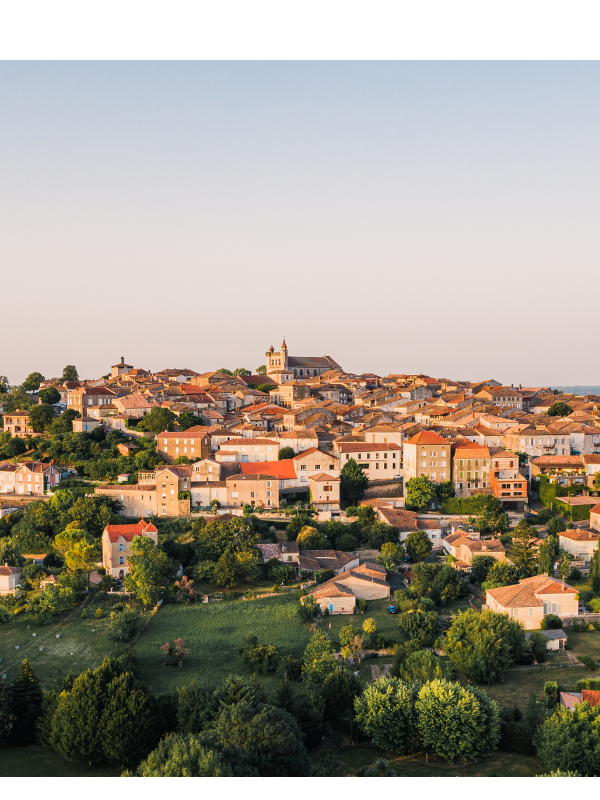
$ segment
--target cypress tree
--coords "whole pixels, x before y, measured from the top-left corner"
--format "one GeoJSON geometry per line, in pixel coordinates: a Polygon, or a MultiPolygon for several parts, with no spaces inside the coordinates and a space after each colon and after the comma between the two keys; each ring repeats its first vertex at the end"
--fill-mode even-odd
{"type": "Polygon", "coordinates": [[[158,741],[158,716],[154,700],[147,691],[134,677],[130,672],[114,678],[106,689],[106,701],[102,716],[101,729],[102,749],[106,762],[124,765],[136,764],[154,748],[158,741]]]}
{"type": "Polygon", "coordinates": [[[14,717],[12,713],[12,700],[10,690],[4,682],[0,686],[0,744],[5,744],[9,738],[14,724],[14,717]]]}
{"type": "Polygon", "coordinates": [[[15,718],[12,733],[12,744],[27,745],[35,742],[36,724],[42,705],[43,693],[39,685],[39,681],[29,662],[26,658],[19,666],[19,673],[11,688],[11,711],[15,718]]]}
{"type": "Polygon", "coordinates": [[[590,569],[590,576],[592,584],[592,590],[595,595],[600,594],[600,548],[596,548],[596,549],[591,560],[590,569]]]}

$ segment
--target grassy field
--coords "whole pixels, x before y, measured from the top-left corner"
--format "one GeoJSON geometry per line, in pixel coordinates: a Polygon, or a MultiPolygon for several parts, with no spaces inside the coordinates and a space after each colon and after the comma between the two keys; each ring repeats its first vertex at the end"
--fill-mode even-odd
{"type": "Polygon", "coordinates": [[[37,745],[26,747],[18,747],[6,748],[1,751],[0,766],[0,777],[118,777],[121,773],[121,769],[117,767],[99,766],[90,766],[86,764],[71,762],[64,759],[53,750],[37,745]]]}
{"type": "Polygon", "coordinates": [[[320,756],[325,756],[332,762],[339,762],[339,766],[335,769],[334,776],[339,777],[356,775],[361,768],[371,765],[381,758],[388,760],[399,777],[532,777],[544,771],[536,758],[503,753],[497,753],[493,757],[466,766],[449,764],[443,760],[433,756],[426,761],[425,755],[421,754],[399,757],[368,744],[359,745],[342,747],[325,751],[320,756]]]}
{"type": "MultiPolygon", "coordinates": [[[[195,679],[202,682],[219,683],[230,674],[249,674],[236,650],[246,634],[255,634],[262,643],[274,645],[282,656],[301,656],[311,634],[296,615],[297,600],[283,595],[274,595],[273,597],[250,601],[227,601],[187,606],[166,605],[161,608],[138,638],[133,649],[140,662],[143,678],[151,691],[158,693],[170,691],[195,679]],[[182,668],[167,668],[160,646],[179,637],[183,639],[190,652],[182,668]]],[[[273,682],[275,678],[268,678],[267,683],[273,682]]]]}
{"type": "Polygon", "coordinates": [[[572,632],[567,628],[568,642],[576,655],[588,655],[600,661],[600,631],[580,632],[572,632]]]}
{"type": "Polygon", "coordinates": [[[95,612],[98,607],[97,598],[93,594],[84,605],[88,616],[86,620],[81,619],[81,603],[73,611],[56,619],[48,626],[37,625],[29,615],[21,615],[12,623],[2,626],[0,633],[0,667],[2,672],[6,672],[9,682],[17,675],[18,664],[25,657],[31,662],[44,690],[56,688],[67,673],[78,674],[88,668],[97,668],[106,656],[116,656],[124,651],[124,645],[115,645],[107,635],[110,621],[110,607],[103,608],[104,618],[96,619],[95,612]]]}

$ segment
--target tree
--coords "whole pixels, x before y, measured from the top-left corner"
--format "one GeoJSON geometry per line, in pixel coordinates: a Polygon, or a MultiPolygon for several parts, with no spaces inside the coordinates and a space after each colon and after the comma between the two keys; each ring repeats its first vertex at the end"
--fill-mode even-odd
{"type": "Polygon", "coordinates": [[[126,608],[122,611],[117,613],[111,621],[109,627],[109,637],[116,641],[123,642],[131,640],[143,627],[143,621],[139,612],[134,609],[126,608]]]}
{"type": "Polygon", "coordinates": [[[341,627],[339,637],[342,648],[341,652],[344,658],[356,659],[359,663],[363,644],[363,638],[361,629],[351,624],[341,627]]]}
{"type": "Polygon", "coordinates": [[[249,376],[252,374],[251,371],[245,368],[236,368],[233,372],[233,376],[249,376]]]}
{"type": "Polygon", "coordinates": [[[16,437],[12,437],[4,447],[4,452],[5,456],[9,458],[13,458],[17,457],[27,451],[27,446],[22,438],[16,437]]]}
{"type": "Polygon", "coordinates": [[[411,560],[415,562],[420,562],[429,556],[433,546],[426,532],[421,530],[411,531],[408,535],[405,542],[406,551],[411,560]]]}
{"type": "Polygon", "coordinates": [[[567,526],[565,520],[560,517],[552,517],[547,523],[547,528],[548,534],[552,535],[556,535],[567,530],[567,526]]]}
{"type": "Polygon", "coordinates": [[[448,662],[442,659],[434,653],[428,650],[421,650],[408,654],[397,670],[397,677],[404,681],[416,681],[423,683],[436,679],[450,679],[452,676],[452,670],[448,662]]]}
{"type": "Polygon", "coordinates": [[[418,610],[410,610],[400,614],[398,618],[398,626],[404,640],[413,642],[421,649],[433,647],[435,642],[438,637],[439,627],[439,621],[438,614],[434,611],[426,612],[418,610]]]}
{"type": "Polygon", "coordinates": [[[482,584],[487,578],[490,568],[498,561],[493,556],[481,555],[477,555],[472,558],[470,575],[470,579],[473,583],[482,584]]]}
{"type": "Polygon", "coordinates": [[[190,411],[184,411],[179,414],[177,419],[178,425],[180,431],[185,431],[192,427],[202,424],[200,418],[194,414],[190,411]]]}
{"type": "Polygon", "coordinates": [[[435,485],[434,488],[435,496],[441,504],[444,500],[450,499],[455,497],[455,492],[454,483],[452,480],[448,480],[435,485]]]}
{"type": "Polygon", "coordinates": [[[255,706],[243,701],[234,705],[224,707],[218,717],[213,727],[205,733],[212,735],[225,748],[236,748],[243,754],[250,768],[263,777],[311,776],[311,761],[302,741],[302,735],[295,719],[286,711],[267,704],[255,706]]]}
{"type": "Polygon", "coordinates": [[[279,449],[278,460],[283,460],[290,459],[294,458],[295,454],[294,450],[291,447],[287,446],[279,449]]]}
{"type": "Polygon", "coordinates": [[[157,711],[154,700],[132,674],[127,672],[115,677],[107,687],[104,708],[101,721],[102,754],[109,763],[120,764],[136,764],[157,741],[157,711]]]}
{"type": "Polygon", "coordinates": [[[12,700],[10,690],[3,681],[0,685],[0,746],[6,744],[12,731],[15,720],[11,710],[12,700]]]}
{"type": "Polygon", "coordinates": [[[566,403],[562,401],[555,401],[550,407],[547,412],[547,416],[551,416],[566,417],[573,413],[572,407],[566,403]]]}
{"type": "Polygon", "coordinates": [[[68,365],[63,369],[62,380],[65,381],[79,381],[78,371],[74,365],[68,365]]]}
{"type": "Polygon", "coordinates": [[[377,629],[377,625],[375,619],[371,618],[368,618],[363,621],[362,628],[363,632],[368,635],[371,636],[376,633],[377,629]]]}
{"type": "Polygon", "coordinates": [[[558,570],[561,577],[564,581],[569,574],[571,570],[571,556],[567,552],[563,552],[560,560],[558,570]]]}
{"type": "Polygon", "coordinates": [[[0,393],[5,394],[9,393],[11,389],[9,382],[8,377],[0,374],[0,393]]]}
{"type": "Polygon", "coordinates": [[[589,572],[592,588],[594,595],[600,594],[600,548],[597,547],[593,554],[590,565],[590,572],[589,572]]]}
{"type": "Polygon", "coordinates": [[[574,706],[573,710],[559,707],[539,728],[534,738],[537,754],[545,770],[577,771],[584,776],[598,776],[600,772],[600,706],[591,706],[586,702],[574,706]]]}
{"type": "Polygon", "coordinates": [[[426,750],[434,753],[450,762],[455,762],[460,759],[472,760],[493,754],[500,737],[500,729],[497,703],[489,698],[486,693],[473,687],[464,687],[446,680],[436,679],[423,685],[419,692],[415,708],[417,713],[419,732],[426,750]]]}
{"type": "Polygon", "coordinates": [[[228,376],[233,376],[233,372],[228,369],[224,368],[220,368],[216,371],[218,372],[228,376]]]}
{"type": "Polygon", "coordinates": [[[54,420],[56,415],[52,406],[44,404],[33,406],[29,409],[28,422],[34,432],[38,433],[46,431],[50,426],[54,420]]]}
{"type": "Polygon", "coordinates": [[[30,392],[36,392],[39,388],[40,384],[45,380],[44,376],[38,372],[31,372],[27,377],[23,383],[21,388],[25,391],[30,392]]]}
{"type": "Polygon", "coordinates": [[[125,578],[125,588],[134,595],[137,600],[145,605],[154,605],[160,597],[161,588],[165,586],[170,568],[170,563],[165,553],[156,546],[151,538],[144,536],[137,536],[132,539],[131,548],[132,554],[127,560],[131,567],[125,578]]]}
{"type": "Polygon", "coordinates": [[[444,648],[453,666],[478,683],[490,683],[500,680],[502,674],[525,649],[525,639],[523,627],[516,620],[489,610],[480,612],[470,609],[455,618],[445,637],[444,648]]]}
{"type": "Polygon", "coordinates": [[[297,613],[303,623],[311,623],[316,617],[320,616],[321,612],[320,606],[317,603],[313,595],[306,595],[303,602],[298,603],[297,613]]]}
{"type": "Polygon", "coordinates": [[[517,584],[519,580],[518,570],[511,564],[506,561],[496,561],[489,570],[486,581],[483,588],[486,589],[517,584]]]}
{"type": "Polygon", "coordinates": [[[266,365],[262,365],[256,368],[256,374],[261,375],[266,375],[267,373],[266,365]]]}
{"type": "Polygon", "coordinates": [[[14,717],[14,721],[11,739],[14,745],[27,745],[35,742],[36,723],[40,712],[43,696],[39,681],[29,662],[26,658],[19,666],[19,672],[11,687],[11,713],[14,717]]]}
{"type": "Polygon", "coordinates": [[[407,683],[392,677],[383,677],[367,685],[362,695],[355,700],[356,721],[359,727],[368,737],[373,744],[386,750],[391,750],[401,755],[417,752],[420,747],[420,740],[418,728],[418,717],[415,706],[421,687],[421,683],[407,683]]]}
{"type": "Polygon", "coordinates": [[[376,561],[384,566],[389,573],[393,568],[393,566],[401,562],[404,556],[404,548],[400,545],[391,542],[387,542],[382,545],[381,550],[376,557],[376,561]]]}
{"type": "Polygon", "coordinates": [[[60,402],[61,396],[59,391],[55,387],[51,386],[39,392],[39,397],[42,403],[51,406],[55,405],[60,402]]]}
{"type": "Polygon", "coordinates": [[[556,556],[556,550],[555,537],[549,537],[540,543],[537,556],[538,562],[538,574],[547,574],[552,577],[554,573],[553,567],[556,556]]]}
{"type": "Polygon", "coordinates": [[[225,762],[220,754],[201,745],[199,737],[193,734],[182,735],[175,733],[169,733],[139,766],[136,772],[136,777],[231,777],[233,773],[229,765],[225,762]]]}
{"type": "Polygon", "coordinates": [[[541,663],[545,661],[548,641],[547,637],[540,631],[532,631],[528,639],[535,660],[541,663]]]}
{"type": "Polygon", "coordinates": [[[326,537],[315,528],[310,526],[304,526],[300,531],[297,538],[298,547],[302,550],[316,550],[323,549],[326,543],[326,537]]]}
{"type": "Polygon", "coordinates": [[[476,519],[473,527],[483,535],[501,536],[509,530],[510,524],[508,516],[505,512],[500,500],[492,496],[484,496],[484,506],[481,513],[476,519]]]}
{"type": "Polygon", "coordinates": [[[406,484],[405,489],[406,503],[406,507],[415,510],[428,506],[435,495],[435,487],[431,480],[426,475],[409,479],[406,484]]]}
{"type": "Polygon", "coordinates": [[[64,531],[56,536],[54,540],[54,548],[62,557],[69,571],[74,572],[82,571],[87,573],[95,567],[100,555],[97,540],[88,532],[69,525],[64,531]]]}
{"type": "Polygon", "coordinates": [[[325,679],[335,666],[336,662],[334,656],[334,651],[329,636],[321,631],[316,631],[311,638],[304,652],[303,658],[302,675],[303,680],[310,683],[322,684],[325,679]]]}
{"type": "Polygon", "coordinates": [[[528,525],[521,522],[514,531],[512,538],[512,545],[509,549],[509,557],[518,571],[521,579],[527,578],[533,576],[536,572],[536,552],[534,544],[537,538],[536,530],[528,525]]]}
{"type": "Polygon", "coordinates": [[[273,390],[276,386],[270,383],[263,383],[255,386],[256,390],[263,393],[268,394],[273,390]]]}
{"type": "Polygon", "coordinates": [[[369,485],[369,479],[360,465],[353,458],[349,458],[344,464],[340,472],[340,484],[341,494],[345,501],[352,505],[363,498],[369,485]]]}
{"type": "Polygon", "coordinates": [[[156,406],[149,413],[143,417],[137,425],[137,429],[158,434],[164,431],[172,431],[177,420],[176,416],[170,409],[156,406]]]}
{"type": "Polygon", "coordinates": [[[325,720],[330,728],[337,731],[348,731],[352,724],[354,713],[354,706],[355,698],[360,695],[362,688],[361,683],[351,670],[338,661],[334,661],[332,668],[328,673],[320,685],[320,692],[325,703],[325,720]]]}
{"type": "Polygon", "coordinates": [[[600,471],[599,471],[595,474],[594,479],[594,486],[595,490],[600,490],[600,471]]]}

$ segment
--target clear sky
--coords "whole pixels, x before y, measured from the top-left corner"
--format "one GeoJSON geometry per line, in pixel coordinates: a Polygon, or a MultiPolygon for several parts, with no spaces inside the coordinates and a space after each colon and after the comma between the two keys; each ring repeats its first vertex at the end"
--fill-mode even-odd
{"type": "Polygon", "coordinates": [[[0,247],[3,303],[0,371],[16,384],[34,369],[51,378],[72,362],[83,378],[102,375],[123,355],[127,362],[144,368],[187,367],[197,370],[260,366],[271,343],[278,348],[285,333],[291,355],[331,355],[348,371],[414,372],[459,379],[494,378],[523,385],[600,384],[598,341],[600,134],[600,63],[594,62],[5,62],[0,63],[0,247]]]}

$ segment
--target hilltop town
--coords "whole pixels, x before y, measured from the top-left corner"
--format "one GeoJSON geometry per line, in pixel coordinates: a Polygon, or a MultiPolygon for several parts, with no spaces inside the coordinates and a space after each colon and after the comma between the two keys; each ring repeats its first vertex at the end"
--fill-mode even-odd
{"type": "Polygon", "coordinates": [[[600,395],[573,395],[555,389],[414,374],[354,374],[329,356],[291,356],[284,339],[278,351],[271,345],[257,369],[224,367],[204,373],[173,367],[154,372],[121,358],[103,375],[82,379],[72,364],[54,379],[33,371],[19,387],[0,377],[0,652],[7,718],[0,739],[30,747],[35,740],[66,759],[87,762],[90,752],[67,736],[56,689],[77,703],[70,674],[130,676],[151,698],[171,691],[174,711],[157,713],[134,745],[134,721],[147,712],[131,710],[132,729],[118,747],[97,741],[98,762],[150,776],[172,756],[155,755],[184,734],[220,736],[218,702],[208,701],[209,691],[231,693],[235,681],[293,720],[293,746],[269,773],[261,772],[262,755],[219,756],[211,774],[356,774],[350,761],[335,773],[341,740],[379,749],[368,774],[395,774],[383,751],[404,755],[426,752],[446,763],[491,759],[491,770],[506,770],[502,754],[520,753],[526,774],[560,769],[567,763],[553,743],[552,726],[600,706],[600,395]],[[429,728],[423,706],[439,702],[426,692],[441,680],[450,700],[436,711],[442,722],[464,692],[473,692],[490,729],[479,743],[469,740],[470,722],[453,750],[429,728]],[[379,692],[402,691],[412,680],[420,686],[403,700],[416,730],[395,740],[393,719],[372,722],[379,692]],[[32,721],[18,708],[19,682],[57,697],[32,721]],[[181,722],[195,702],[185,692],[200,692],[211,709],[202,723],[181,722]],[[502,645],[497,650],[486,645],[492,635],[502,645]]]}

